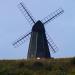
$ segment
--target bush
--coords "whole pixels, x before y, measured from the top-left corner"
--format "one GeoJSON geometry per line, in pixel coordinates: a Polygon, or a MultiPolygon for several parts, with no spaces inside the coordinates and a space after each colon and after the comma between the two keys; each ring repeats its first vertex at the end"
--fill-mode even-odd
{"type": "Polygon", "coordinates": [[[56,70],[55,74],[56,72],[56,75],[66,75],[64,71],[60,70],[56,70]]]}
{"type": "Polygon", "coordinates": [[[18,66],[19,68],[23,68],[24,66],[24,62],[20,62],[18,66]]]}
{"type": "Polygon", "coordinates": [[[52,69],[52,65],[50,64],[46,66],[46,70],[51,71],[52,69]]]}
{"type": "Polygon", "coordinates": [[[75,58],[74,56],[71,60],[71,62],[74,66],[75,64],[75,58]]]}
{"type": "Polygon", "coordinates": [[[44,67],[43,63],[41,62],[36,61],[36,63],[35,61],[32,65],[32,68],[36,70],[41,69],[44,67]]]}

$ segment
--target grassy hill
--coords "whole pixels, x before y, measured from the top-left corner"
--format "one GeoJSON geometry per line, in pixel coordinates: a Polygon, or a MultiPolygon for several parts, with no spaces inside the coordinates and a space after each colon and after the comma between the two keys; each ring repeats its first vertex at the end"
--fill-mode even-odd
{"type": "Polygon", "coordinates": [[[35,60],[0,60],[0,75],[75,75],[75,58],[63,58],[61,59],[49,59],[35,60]]]}

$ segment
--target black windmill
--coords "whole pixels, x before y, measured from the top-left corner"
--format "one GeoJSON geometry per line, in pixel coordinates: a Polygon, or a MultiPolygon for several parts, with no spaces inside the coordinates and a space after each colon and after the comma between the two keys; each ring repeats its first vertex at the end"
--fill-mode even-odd
{"type": "Polygon", "coordinates": [[[25,17],[28,21],[29,23],[33,25],[31,32],[26,35],[25,35],[22,37],[18,39],[16,39],[18,40],[13,43],[13,47],[14,45],[15,47],[21,45],[24,41],[24,40],[27,36],[31,35],[30,40],[28,52],[27,59],[40,58],[51,58],[50,50],[51,52],[51,50],[55,52],[56,52],[57,47],[56,46],[51,38],[49,40],[47,39],[44,25],[49,22],[56,18],[56,17],[60,15],[65,11],[61,8],[60,8],[46,17],[42,20],[39,20],[36,22],[33,17],[24,5],[24,4],[22,1],[19,5],[20,10],[21,10],[25,17]]]}

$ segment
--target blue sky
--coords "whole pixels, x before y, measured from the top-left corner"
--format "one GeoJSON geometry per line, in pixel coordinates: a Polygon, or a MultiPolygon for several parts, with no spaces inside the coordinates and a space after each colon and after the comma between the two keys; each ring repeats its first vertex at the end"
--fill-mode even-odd
{"type": "MultiPolygon", "coordinates": [[[[46,31],[50,37],[52,37],[53,40],[58,47],[60,49],[55,53],[51,53],[52,57],[58,57],[56,58],[65,57],[71,57],[75,56],[75,33],[74,35],[75,31],[75,0],[22,0],[24,2],[26,6],[30,11],[36,20],[42,19],[48,15],[52,12],[56,10],[61,7],[62,8],[63,8],[65,12],[60,16],[58,17],[54,20],[49,23],[45,26],[46,31]]],[[[17,5],[22,1],[20,0],[1,0],[0,3],[0,59],[22,59],[26,58],[28,49],[29,42],[29,38],[27,39],[26,39],[25,43],[21,46],[17,48],[15,48],[12,46],[12,42],[24,34],[26,34],[31,31],[32,25],[30,25],[18,8],[18,6],[17,5]]]]}

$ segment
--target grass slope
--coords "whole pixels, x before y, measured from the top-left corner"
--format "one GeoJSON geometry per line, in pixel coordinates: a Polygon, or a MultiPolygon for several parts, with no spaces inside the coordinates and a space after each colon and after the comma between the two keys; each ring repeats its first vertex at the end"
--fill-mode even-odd
{"type": "Polygon", "coordinates": [[[29,61],[25,60],[1,60],[0,63],[0,75],[75,75],[75,58],[64,58],[62,59],[49,59],[35,60],[27,60],[29,61]]]}

